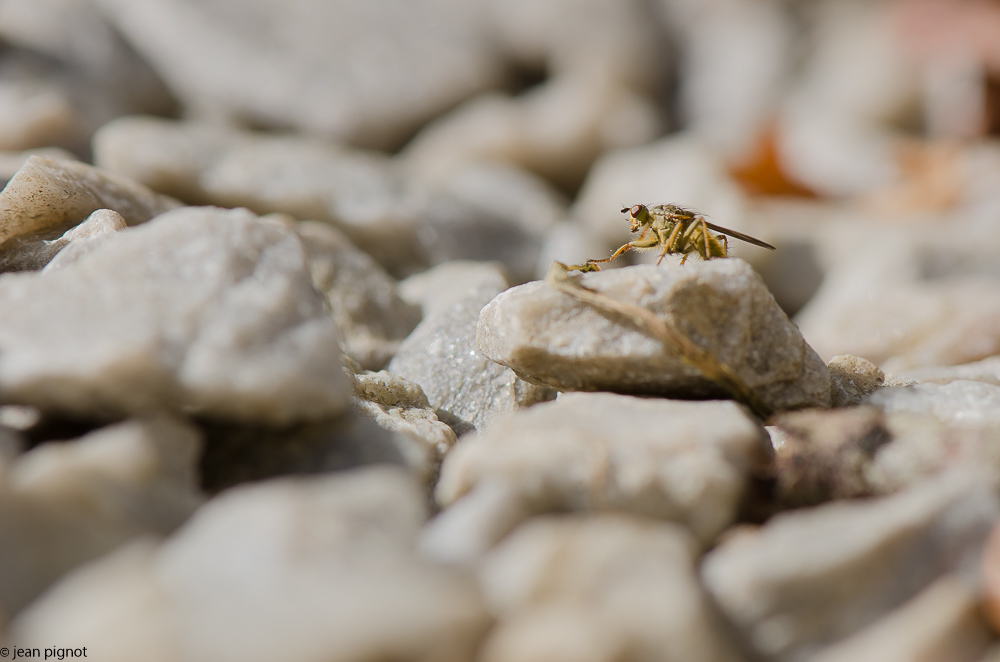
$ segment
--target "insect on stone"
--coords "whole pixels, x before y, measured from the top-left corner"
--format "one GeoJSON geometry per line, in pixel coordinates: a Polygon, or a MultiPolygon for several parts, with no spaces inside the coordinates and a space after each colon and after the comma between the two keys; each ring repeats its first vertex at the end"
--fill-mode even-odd
{"type": "Polygon", "coordinates": [[[621,209],[622,214],[627,212],[631,233],[641,232],[638,238],[621,246],[611,257],[602,259],[590,259],[584,264],[572,268],[582,271],[600,270],[598,263],[610,262],[631,249],[660,249],[659,264],[666,255],[682,255],[682,265],[693,253],[705,260],[728,257],[728,236],[764,248],[775,250],[774,246],[748,235],[707,222],[701,215],[673,204],[662,204],[649,207],[638,204],[621,209]]]}

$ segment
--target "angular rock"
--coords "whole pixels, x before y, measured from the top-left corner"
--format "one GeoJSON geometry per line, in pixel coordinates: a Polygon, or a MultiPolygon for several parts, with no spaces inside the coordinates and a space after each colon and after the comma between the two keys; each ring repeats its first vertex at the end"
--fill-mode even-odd
{"type": "Polygon", "coordinates": [[[137,659],[177,659],[180,650],[186,659],[255,662],[281,657],[304,660],[434,660],[458,662],[469,660],[490,621],[471,577],[418,560],[409,551],[425,513],[420,488],[403,470],[382,468],[311,479],[287,479],[232,490],[208,503],[184,528],[162,545],[137,544],[75,573],[23,613],[9,631],[22,646],[50,640],[58,632],[79,641],[108,642],[101,657],[110,661],[137,659]]]}
{"type": "Polygon", "coordinates": [[[112,233],[125,229],[127,225],[123,217],[115,211],[108,209],[102,209],[94,212],[83,222],[67,231],[57,238],[50,240],[41,239],[36,236],[16,237],[6,242],[0,252],[0,272],[37,270],[46,268],[55,261],[54,270],[72,262],[91,251],[112,233]],[[59,253],[64,254],[59,260],[54,259],[59,253]]]}
{"type": "Polygon", "coordinates": [[[501,292],[507,288],[509,280],[501,264],[494,262],[482,262],[458,260],[442,263],[422,272],[413,275],[400,282],[399,287],[400,296],[409,303],[420,306],[425,316],[448,310],[457,303],[480,289],[501,292]]]}
{"type": "Polygon", "coordinates": [[[612,394],[568,394],[553,403],[539,405],[497,423],[486,432],[460,442],[446,457],[435,493],[439,504],[448,508],[432,524],[421,543],[429,552],[445,558],[470,559],[482,553],[519,521],[536,512],[575,510],[619,510],[687,524],[701,544],[709,544],[721,531],[734,522],[748,490],[750,476],[770,460],[770,447],[764,430],[739,406],[730,402],[686,402],[636,398],[612,394]]]}
{"type": "Polygon", "coordinates": [[[292,230],[241,210],[189,208],[162,215],[154,223],[114,234],[71,266],[43,274],[6,274],[0,280],[0,390],[5,401],[78,415],[111,416],[163,407],[181,408],[203,415],[276,424],[334,416],[348,405],[349,385],[342,371],[336,333],[321,296],[313,288],[300,242],[292,230]]]}
{"type": "Polygon", "coordinates": [[[848,638],[821,651],[810,659],[816,662],[854,662],[858,660],[903,661],[918,660],[946,660],[958,662],[978,662],[994,637],[979,613],[979,599],[975,592],[960,579],[944,577],[931,585],[905,604],[848,638]]]}
{"type": "Polygon", "coordinates": [[[4,52],[7,77],[33,86],[51,99],[49,110],[36,99],[25,104],[23,118],[26,124],[21,126],[4,123],[3,131],[25,146],[58,145],[86,155],[91,134],[101,125],[117,116],[137,113],[176,114],[176,103],[151,68],[112,27],[90,0],[9,0],[0,5],[0,36],[8,46],[4,52]],[[11,76],[11,60],[18,58],[24,62],[24,72],[11,76]]]}
{"type": "Polygon", "coordinates": [[[56,243],[61,244],[62,248],[56,256],[46,264],[44,270],[51,271],[64,268],[92,252],[114,233],[126,229],[127,225],[123,217],[113,210],[98,210],[91,214],[86,221],[66,232],[56,243]]]}
{"type": "MultiPolygon", "coordinates": [[[[776,409],[830,405],[830,379],[828,370],[781,309],[748,264],[735,258],[669,268],[647,265],[582,275],[579,283],[612,298],[640,306],[655,313],[735,372],[756,395],[776,409]]],[[[539,281],[510,289],[496,297],[482,311],[477,336],[479,348],[489,358],[514,370],[524,380],[563,390],[609,391],[690,398],[725,397],[729,394],[682,360],[677,350],[539,281]]]]}
{"type": "MultiPolygon", "coordinates": [[[[927,273],[922,248],[906,245],[916,240],[901,240],[886,227],[879,236],[872,236],[873,247],[856,251],[853,257],[829,271],[821,287],[810,301],[796,316],[796,321],[809,342],[823,358],[848,353],[864,357],[888,372],[897,373],[923,366],[940,366],[962,364],[980,360],[1000,353],[1000,297],[995,274],[960,271],[935,275],[927,273]],[[901,244],[889,253],[881,249],[887,241],[897,241],[901,244]]],[[[954,232],[977,234],[976,227],[953,227],[954,232]]]]}
{"type": "Polygon", "coordinates": [[[652,659],[673,660],[743,660],[702,590],[696,574],[697,546],[688,533],[676,525],[616,514],[586,516],[542,517],[526,522],[486,556],[478,570],[486,599],[499,621],[484,643],[480,659],[484,662],[540,662],[552,660],[586,660],[590,662],[622,662],[652,659]]]}
{"type": "Polygon", "coordinates": [[[140,7],[123,0],[100,0],[99,5],[185,103],[202,113],[241,119],[252,126],[290,127],[347,142],[383,148],[396,146],[428,119],[474,93],[499,83],[502,71],[500,57],[485,34],[477,8],[460,1],[374,2],[308,0],[298,3],[294,11],[271,2],[218,2],[198,7],[174,0],[158,0],[140,7]]]}
{"type": "Polygon", "coordinates": [[[180,205],[174,200],[157,194],[138,183],[121,176],[76,161],[60,160],[37,155],[29,158],[0,193],[0,246],[12,238],[48,231],[59,230],[80,222],[99,209],[111,209],[121,214],[130,226],[141,223],[180,205]]]}
{"type": "Polygon", "coordinates": [[[892,440],[878,448],[871,463],[864,467],[865,481],[874,494],[888,494],[898,491],[936,474],[958,467],[972,467],[1000,477],[1000,448],[997,444],[996,426],[990,423],[978,424],[965,424],[945,423],[931,415],[920,413],[899,412],[885,414],[882,421],[892,440]]]}
{"type": "Polygon", "coordinates": [[[55,147],[41,147],[23,151],[0,151],[0,183],[4,186],[9,181],[31,156],[37,155],[58,160],[75,160],[75,156],[66,150],[55,147]]]}
{"type": "Polygon", "coordinates": [[[485,161],[507,162],[532,171],[570,190],[577,188],[593,162],[605,151],[642,144],[656,137],[663,127],[656,105],[645,95],[622,81],[610,80],[606,76],[572,72],[553,79],[515,98],[497,93],[480,95],[426,126],[407,146],[401,156],[412,169],[431,173],[436,178],[459,172],[470,163],[485,161]]]}
{"type": "Polygon", "coordinates": [[[476,345],[476,328],[482,308],[507,285],[500,270],[496,269],[492,276],[484,272],[474,288],[455,298],[447,307],[443,304],[428,311],[424,319],[402,343],[387,369],[389,373],[419,384],[439,416],[459,434],[488,426],[495,419],[519,409],[554,397],[554,392],[547,388],[524,382],[508,369],[491,361],[480,353],[476,345]]]}
{"type": "Polygon", "coordinates": [[[196,464],[201,444],[196,430],[171,418],[161,418],[131,421],[100,429],[77,440],[39,446],[11,462],[0,483],[0,509],[3,513],[0,540],[4,562],[0,576],[0,609],[5,621],[73,567],[105,554],[130,539],[149,533],[167,534],[178,526],[201,504],[202,497],[197,487],[196,464]]]}
{"type": "Polygon", "coordinates": [[[835,503],[778,515],[757,530],[732,537],[709,553],[702,566],[702,578],[722,609],[760,654],[782,660],[808,660],[817,650],[854,633],[912,597],[943,573],[975,573],[985,539],[1000,513],[1000,504],[992,483],[976,472],[960,471],[926,481],[896,495],[875,500],[835,503]]]}
{"type": "Polygon", "coordinates": [[[815,505],[830,500],[862,497],[874,494],[866,473],[879,449],[892,439],[882,413],[878,408],[867,406],[828,411],[810,410],[778,414],[771,422],[773,426],[772,441],[775,447],[774,473],[776,482],[776,498],[784,507],[797,507],[815,505]]]}
{"type": "MultiPolygon", "coordinates": [[[[104,167],[135,177],[150,187],[194,203],[247,207],[259,213],[282,212],[299,218],[332,223],[394,275],[406,275],[443,261],[454,259],[501,259],[522,281],[532,277],[544,228],[526,216],[517,204],[494,205],[496,198],[511,199],[511,186],[497,170],[485,170],[487,185],[466,183],[461,176],[435,187],[422,184],[383,154],[324,144],[293,136],[269,137],[201,124],[145,118],[122,118],[104,127],[94,138],[96,161],[104,167]]],[[[516,199],[538,195],[537,186],[515,181],[516,199]]]]}
{"type": "Polygon", "coordinates": [[[318,222],[301,222],[295,226],[306,250],[313,281],[318,290],[326,295],[346,355],[368,370],[376,370],[385,366],[396,351],[400,341],[410,333],[420,320],[420,309],[403,301],[396,292],[396,282],[368,255],[354,247],[344,234],[327,224],[318,222]]]}
{"type": "Polygon", "coordinates": [[[418,385],[384,371],[374,373],[362,373],[353,376],[355,396],[352,401],[354,407],[378,426],[393,433],[401,454],[410,468],[429,486],[433,486],[437,479],[441,461],[457,440],[455,433],[448,425],[440,421],[430,406],[426,396],[418,385]]]}
{"type": "Polygon", "coordinates": [[[63,87],[50,80],[29,79],[25,80],[3,80],[0,84],[0,149],[7,151],[19,151],[43,145],[65,145],[78,142],[80,136],[74,125],[76,119],[71,100],[63,87]]]}
{"type": "Polygon", "coordinates": [[[992,356],[979,361],[951,366],[924,366],[899,372],[896,376],[903,379],[912,380],[922,383],[929,383],[944,384],[958,380],[978,381],[1000,386],[1000,356],[992,356]]]}
{"type": "Polygon", "coordinates": [[[877,366],[863,358],[851,355],[840,355],[832,358],[827,365],[831,378],[831,399],[833,407],[841,407],[859,404],[862,400],[882,386],[885,381],[885,375],[877,366]]]}
{"type": "Polygon", "coordinates": [[[909,413],[930,415],[945,423],[964,425],[997,425],[1000,421],[1000,385],[977,381],[969,381],[960,379],[943,384],[929,383],[884,387],[866,398],[864,402],[881,408],[889,413],[909,413]]]}

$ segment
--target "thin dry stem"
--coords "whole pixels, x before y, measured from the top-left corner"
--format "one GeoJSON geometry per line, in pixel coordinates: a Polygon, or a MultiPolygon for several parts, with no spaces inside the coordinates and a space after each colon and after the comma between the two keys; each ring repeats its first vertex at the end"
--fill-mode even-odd
{"type": "Polygon", "coordinates": [[[756,395],[731,368],[714,357],[651,311],[636,305],[620,301],[579,284],[579,278],[571,277],[567,265],[557,261],[552,264],[546,277],[546,283],[555,289],[595,308],[606,315],[631,325],[643,333],[660,341],[666,346],[676,347],[683,361],[700,372],[705,378],[725,388],[736,400],[745,404],[758,416],[765,419],[773,412],[773,408],[756,395]]]}

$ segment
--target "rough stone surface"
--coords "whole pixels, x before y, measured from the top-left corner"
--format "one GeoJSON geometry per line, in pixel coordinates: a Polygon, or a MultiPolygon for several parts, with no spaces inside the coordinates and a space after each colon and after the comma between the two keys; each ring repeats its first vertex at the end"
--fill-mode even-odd
{"type": "Polygon", "coordinates": [[[926,413],[899,412],[886,414],[883,420],[893,440],[878,449],[872,463],[865,470],[866,480],[876,494],[895,492],[930,476],[955,467],[973,467],[1000,477],[1000,435],[995,424],[990,422],[944,422],[926,413]]]}
{"type": "Polygon", "coordinates": [[[380,427],[396,434],[400,452],[409,467],[431,488],[436,481],[442,460],[457,440],[455,433],[449,426],[438,419],[419,385],[383,371],[375,373],[361,373],[353,376],[355,396],[352,401],[354,407],[380,427]]]}
{"type": "Polygon", "coordinates": [[[986,424],[997,425],[1000,421],[1000,385],[977,381],[955,380],[944,384],[928,383],[886,387],[875,392],[866,399],[865,403],[879,407],[890,413],[905,412],[930,415],[944,422],[962,425],[979,425],[986,424]]]}
{"type": "Polygon", "coordinates": [[[74,261],[79,257],[89,252],[111,233],[125,229],[127,225],[121,215],[114,210],[96,210],[83,222],[67,231],[57,238],[49,240],[38,236],[16,237],[6,242],[0,252],[0,272],[40,270],[55,262],[54,270],[74,261]],[[54,260],[59,253],[65,253],[61,259],[54,260]]]}
{"type": "Polygon", "coordinates": [[[385,366],[398,348],[399,342],[411,332],[420,320],[420,309],[403,301],[396,292],[396,281],[383,270],[370,256],[354,247],[344,234],[327,224],[313,221],[297,223],[296,230],[305,247],[314,286],[326,296],[346,355],[368,370],[376,370],[385,366]]]}
{"type": "Polygon", "coordinates": [[[936,366],[930,365],[899,372],[896,377],[923,383],[929,383],[944,384],[958,380],[979,381],[1000,386],[1000,356],[993,356],[975,362],[951,366],[936,366]]]}
{"type": "Polygon", "coordinates": [[[848,406],[858,404],[866,397],[882,386],[885,380],[885,375],[879,368],[869,361],[863,358],[851,355],[840,355],[832,358],[827,365],[831,378],[831,397],[832,405],[836,407],[848,406]]]}
{"type": "Polygon", "coordinates": [[[8,274],[0,278],[0,307],[6,312],[0,322],[0,387],[5,401],[88,416],[113,415],[165,406],[180,407],[207,415],[278,424],[332,416],[348,406],[349,384],[342,372],[337,335],[319,294],[313,289],[301,243],[292,231],[279,224],[258,219],[247,211],[198,208],[163,214],[154,223],[114,234],[88,255],[65,268],[42,274],[8,274]]]}
{"type": "Polygon", "coordinates": [[[482,308],[506,286],[501,272],[497,269],[492,277],[484,272],[473,288],[456,298],[448,305],[443,303],[427,312],[425,318],[402,343],[387,369],[392,374],[419,384],[439,416],[460,434],[490,425],[493,420],[516,410],[555,397],[551,389],[524,382],[509,369],[486,358],[476,346],[476,328],[482,308]]]}
{"type": "Polygon", "coordinates": [[[181,531],[161,545],[139,543],[73,574],[19,617],[9,632],[22,646],[43,645],[58,633],[69,640],[102,642],[101,658],[109,661],[195,659],[262,661],[282,657],[299,660],[433,660],[462,662],[470,659],[489,621],[472,577],[415,559],[409,551],[424,515],[419,486],[401,470],[375,469],[321,478],[273,481],[252,487],[237,488],[210,502],[181,531]]]}
{"type": "MultiPolygon", "coordinates": [[[[652,310],[739,375],[751,390],[776,409],[830,405],[830,373],[778,306],[749,264],[733,258],[670,268],[649,265],[581,275],[580,283],[610,297],[652,310]]],[[[508,290],[489,303],[481,314],[477,337],[480,350],[491,359],[514,370],[522,379],[562,390],[598,390],[686,397],[724,397],[729,394],[682,361],[676,350],[538,281],[508,290]]]]}
{"type": "Polygon", "coordinates": [[[511,60],[527,71],[545,74],[541,82],[515,96],[499,92],[474,98],[427,126],[408,146],[404,155],[425,170],[454,170],[479,159],[504,160],[533,170],[569,189],[577,187],[594,159],[603,151],[636,144],[654,138],[663,126],[663,114],[654,100],[662,93],[672,53],[660,34],[652,6],[639,0],[550,0],[545,2],[488,0],[481,5],[492,34],[511,60]]]}
{"type": "Polygon", "coordinates": [[[425,535],[425,548],[441,555],[468,559],[485,550],[528,513],[556,510],[619,510],[685,523],[702,543],[708,543],[736,518],[752,473],[769,460],[770,448],[764,431],[743,409],[731,402],[697,403],[638,398],[611,394],[570,394],[498,422],[486,432],[460,442],[446,457],[436,492],[437,501],[448,509],[433,523],[437,530],[425,535]],[[471,519],[477,522],[476,528],[463,525],[471,519]]]}
{"type": "Polygon", "coordinates": [[[150,533],[166,534],[178,526],[200,505],[202,498],[197,488],[196,463],[200,448],[199,434],[190,426],[162,417],[127,422],[100,429],[74,441],[44,444],[14,459],[0,477],[0,509],[3,513],[0,540],[4,562],[0,576],[0,615],[5,621],[65,573],[81,563],[100,557],[133,537],[150,533]]]}
{"type": "Polygon", "coordinates": [[[247,207],[259,213],[283,212],[304,220],[322,220],[336,225],[394,275],[406,275],[444,261],[455,259],[501,259],[521,282],[532,276],[546,225],[545,218],[528,218],[528,210],[540,207],[550,214],[543,185],[508,167],[481,167],[428,186],[383,154],[319,143],[296,136],[262,136],[209,125],[142,118],[122,118],[106,126],[94,137],[96,161],[104,167],[134,177],[156,190],[174,195],[192,203],[247,207]],[[504,205],[495,205],[497,198],[510,201],[504,205]]]}
{"type": "Polygon", "coordinates": [[[859,660],[902,661],[917,660],[947,660],[957,662],[977,662],[994,637],[979,613],[979,601],[975,591],[958,578],[945,577],[937,581],[905,604],[843,641],[823,650],[811,658],[817,662],[853,662],[859,660]]]}
{"type": "Polygon", "coordinates": [[[59,230],[82,221],[98,209],[111,209],[121,214],[129,225],[142,223],[179,205],[175,200],[157,194],[138,183],[121,176],[76,161],[60,160],[42,156],[32,156],[23,165],[0,193],[0,246],[12,238],[52,230],[59,230]]]}
{"type": "Polygon", "coordinates": [[[722,609],[761,654],[784,660],[807,659],[821,647],[848,636],[917,594],[924,586],[946,572],[974,573],[985,538],[1000,513],[1000,505],[992,484],[976,473],[952,472],[892,496],[872,501],[839,502],[776,516],[759,529],[734,536],[708,554],[702,566],[702,578],[722,609]]]}
{"type": "Polygon", "coordinates": [[[127,225],[123,217],[113,210],[106,209],[96,211],[89,216],[86,221],[66,232],[53,244],[61,247],[58,253],[45,265],[44,270],[51,271],[64,268],[92,252],[114,233],[126,229],[127,225]]]}
{"type": "Polygon", "coordinates": [[[776,483],[776,498],[785,507],[798,507],[818,504],[831,499],[843,499],[869,496],[874,492],[869,484],[866,472],[878,450],[891,439],[881,410],[871,406],[847,408],[835,411],[811,410],[783,413],[772,419],[772,442],[775,447],[774,471],[776,483]]]}
{"type": "MultiPolygon", "coordinates": [[[[795,317],[807,340],[823,358],[848,353],[864,357],[888,372],[895,373],[922,366],[962,364],[980,360],[1000,353],[1000,297],[995,274],[956,270],[939,274],[930,273],[924,254],[935,249],[912,246],[913,240],[901,240],[902,245],[888,255],[874,248],[863,249],[828,272],[818,292],[795,317]]],[[[968,226],[954,231],[978,234],[978,228],[968,226]]],[[[882,230],[885,240],[897,240],[897,234],[882,230]]],[[[949,250],[945,254],[960,261],[967,257],[949,250]]],[[[876,247],[882,244],[880,237],[873,237],[876,247]]]]}
{"type": "Polygon", "coordinates": [[[176,111],[176,103],[151,68],[111,26],[94,3],[87,0],[7,0],[0,5],[0,35],[7,46],[2,56],[5,71],[0,104],[5,121],[0,132],[0,145],[29,147],[57,145],[87,154],[90,136],[99,126],[118,115],[139,113],[168,114],[176,111]]]}
{"type": "Polygon", "coordinates": [[[485,34],[475,6],[453,0],[422,0],[418,2],[339,0],[298,0],[292,8],[270,2],[216,2],[199,6],[173,0],[159,0],[139,6],[123,0],[99,0],[107,15],[151,63],[176,95],[202,114],[237,117],[257,126],[290,127],[360,144],[383,147],[396,145],[424,121],[466,97],[500,81],[500,59],[485,34]]]}
{"type": "Polygon", "coordinates": [[[500,619],[484,644],[480,658],[485,662],[540,662],[552,660],[585,660],[589,662],[627,662],[643,660],[742,660],[704,594],[695,571],[697,545],[686,531],[675,525],[617,514],[536,518],[522,525],[484,559],[478,572],[487,602],[500,619]]]}
{"type": "Polygon", "coordinates": [[[458,260],[443,263],[411,276],[400,282],[399,287],[400,296],[409,303],[420,306],[425,316],[450,309],[455,304],[480,289],[501,292],[507,288],[509,280],[501,264],[494,262],[485,263],[473,261],[458,260]]]}

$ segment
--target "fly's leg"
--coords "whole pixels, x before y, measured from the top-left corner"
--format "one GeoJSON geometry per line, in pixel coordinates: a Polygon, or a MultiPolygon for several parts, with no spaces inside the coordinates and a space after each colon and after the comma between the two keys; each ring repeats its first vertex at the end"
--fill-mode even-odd
{"type": "Polygon", "coordinates": [[[675,223],[672,230],[665,240],[663,240],[663,249],[656,264],[659,265],[666,254],[676,252],[673,249],[678,235],[681,228],[681,223],[675,223]]]}
{"type": "Polygon", "coordinates": [[[624,253],[631,249],[651,248],[660,244],[657,239],[650,238],[648,239],[637,239],[622,246],[612,254],[610,258],[596,259],[590,259],[586,262],[593,266],[598,270],[597,263],[603,263],[612,261],[624,253]]]}

